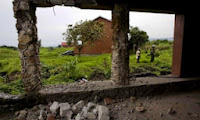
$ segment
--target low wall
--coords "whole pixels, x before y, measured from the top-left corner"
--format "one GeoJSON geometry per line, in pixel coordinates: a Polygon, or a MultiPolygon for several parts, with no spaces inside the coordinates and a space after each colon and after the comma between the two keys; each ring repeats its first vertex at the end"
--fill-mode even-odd
{"type": "Polygon", "coordinates": [[[196,79],[192,80],[187,80],[175,82],[162,83],[156,84],[140,85],[136,86],[132,85],[126,86],[117,86],[109,88],[98,90],[87,90],[70,92],[50,93],[44,93],[28,95],[20,96],[16,96],[4,97],[0,96],[0,114],[4,113],[13,112],[21,109],[28,108],[32,107],[37,104],[46,104],[51,101],[66,102],[66,101],[72,103],[78,102],[79,100],[92,101],[93,101],[96,96],[101,99],[108,97],[115,99],[129,98],[131,96],[141,97],[144,96],[150,96],[159,95],[165,93],[175,92],[186,91],[194,90],[200,88],[200,81],[199,79],[196,79]]]}

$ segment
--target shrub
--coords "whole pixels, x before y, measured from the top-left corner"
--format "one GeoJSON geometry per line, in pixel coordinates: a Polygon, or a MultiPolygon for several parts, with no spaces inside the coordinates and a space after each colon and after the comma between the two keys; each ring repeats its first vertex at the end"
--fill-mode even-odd
{"type": "Polygon", "coordinates": [[[6,48],[14,50],[15,50],[19,49],[16,47],[3,45],[4,46],[0,46],[0,48],[6,48]]]}
{"type": "Polygon", "coordinates": [[[68,82],[72,82],[75,80],[71,80],[67,78],[66,73],[62,72],[62,73],[55,75],[52,76],[48,79],[44,79],[42,80],[44,85],[60,84],[66,84],[68,82]]]}
{"type": "Polygon", "coordinates": [[[9,83],[6,83],[2,82],[1,76],[0,78],[0,92],[8,93],[13,94],[20,94],[24,93],[23,85],[21,79],[16,80],[9,83]]]}
{"type": "Polygon", "coordinates": [[[104,58],[103,59],[103,60],[101,64],[102,68],[103,68],[103,72],[106,79],[109,79],[111,76],[111,64],[108,59],[104,58]]]}
{"type": "Polygon", "coordinates": [[[71,60],[65,64],[64,64],[60,67],[55,68],[50,70],[52,72],[48,72],[51,74],[50,75],[48,79],[47,80],[43,79],[43,83],[46,84],[63,84],[68,82],[72,82],[83,77],[84,77],[84,73],[80,71],[79,70],[77,66],[78,61],[76,57],[74,60],[71,60]],[[53,74],[50,73],[55,73],[53,74]]]}
{"type": "Polygon", "coordinates": [[[41,74],[42,78],[48,79],[51,75],[50,70],[53,68],[47,65],[45,65],[42,61],[41,66],[42,67],[41,74]]]}
{"type": "Polygon", "coordinates": [[[63,65],[63,69],[69,79],[75,79],[73,80],[77,79],[77,66],[76,66],[78,62],[77,59],[77,57],[75,60],[71,60],[71,61],[66,63],[66,64],[63,65]]]}

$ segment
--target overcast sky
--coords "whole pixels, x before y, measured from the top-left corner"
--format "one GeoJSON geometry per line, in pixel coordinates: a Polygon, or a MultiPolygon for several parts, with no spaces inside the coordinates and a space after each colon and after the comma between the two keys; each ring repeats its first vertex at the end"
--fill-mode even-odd
{"type": "MultiPolygon", "coordinates": [[[[91,10],[82,10],[78,8],[72,7],[56,6],[55,8],[54,6],[55,16],[53,11],[53,7],[49,8],[37,8],[36,15],[37,13],[37,18],[38,36],[42,41],[42,46],[56,46],[60,44],[63,40],[63,38],[62,33],[65,32],[68,24],[73,24],[81,20],[92,20],[98,17],[99,16],[101,16],[110,20],[111,20],[111,11],[91,10]]],[[[175,15],[173,14],[160,14],[141,12],[130,12],[130,25],[132,26],[136,26],[145,31],[146,31],[150,38],[172,38],[174,33],[174,23],[175,15]]],[[[0,3],[0,45],[17,46],[18,41],[17,40],[17,32],[15,27],[16,19],[14,18],[14,14],[12,10],[12,0],[1,0],[0,3]]]]}

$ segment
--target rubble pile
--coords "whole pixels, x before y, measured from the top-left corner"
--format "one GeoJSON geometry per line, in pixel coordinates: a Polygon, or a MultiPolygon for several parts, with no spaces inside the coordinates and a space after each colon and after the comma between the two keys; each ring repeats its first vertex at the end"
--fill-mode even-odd
{"type": "Polygon", "coordinates": [[[86,103],[82,100],[75,104],[71,104],[67,102],[61,103],[55,101],[52,103],[47,104],[49,105],[40,105],[42,104],[32,107],[34,108],[22,110],[20,111],[18,111],[14,114],[16,115],[18,120],[109,120],[110,118],[109,114],[109,110],[107,106],[101,105],[91,102],[86,103]]]}

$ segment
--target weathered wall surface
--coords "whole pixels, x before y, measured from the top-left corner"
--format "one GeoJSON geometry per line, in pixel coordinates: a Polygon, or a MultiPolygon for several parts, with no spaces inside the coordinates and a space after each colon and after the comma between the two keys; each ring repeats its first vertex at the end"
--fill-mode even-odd
{"type": "MultiPolygon", "coordinates": [[[[96,54],[111,53],[112,49],[111,51],[112,41],[112,33],[113,31],[111,27],[111,21],[107,20],[103,18],[100,17],[95,20],[101,23],[104,23],[103,30],[104,32],[102,38],[99,39],[94,42],[89,42],[84,46],[83,47],[81,51],[81,54],[96,54]]],[[[76,46],[74,49],[75,54],[78,54],[78,50],[76,46]]]]}
{"type": "Polygon", "coordinates": [[[112,21],[113,35],[112,54],[112,58],[111,65],[112,63],[111,74],[111,80],[112,80],[117,84],[121,85],[125,85],[129,84],[129,56],[128,39],[129,25],[129,11],[128,4],[124,3],[125,4],[117,3],[116,3],[112,11],[112,21]]]}
{"type": "Polygon", "coordinates": [[[17,19],[16,28],[18,32],[18,38],[19,44],[18,44],[20,60],[21,60],[22,72],[21,71],[22,76],[22,80],[25,88],[25,91],[28,92],[38,91],[42,86],[42,84],[40,80],[40,69],[39,50],[39,45],[38,40],[36,23],[37,23],[35,14],[36,8],[36,6],[35,6],[27,0],[14,0],[13,3],[13,9],[15,18],[17,19]]]}

